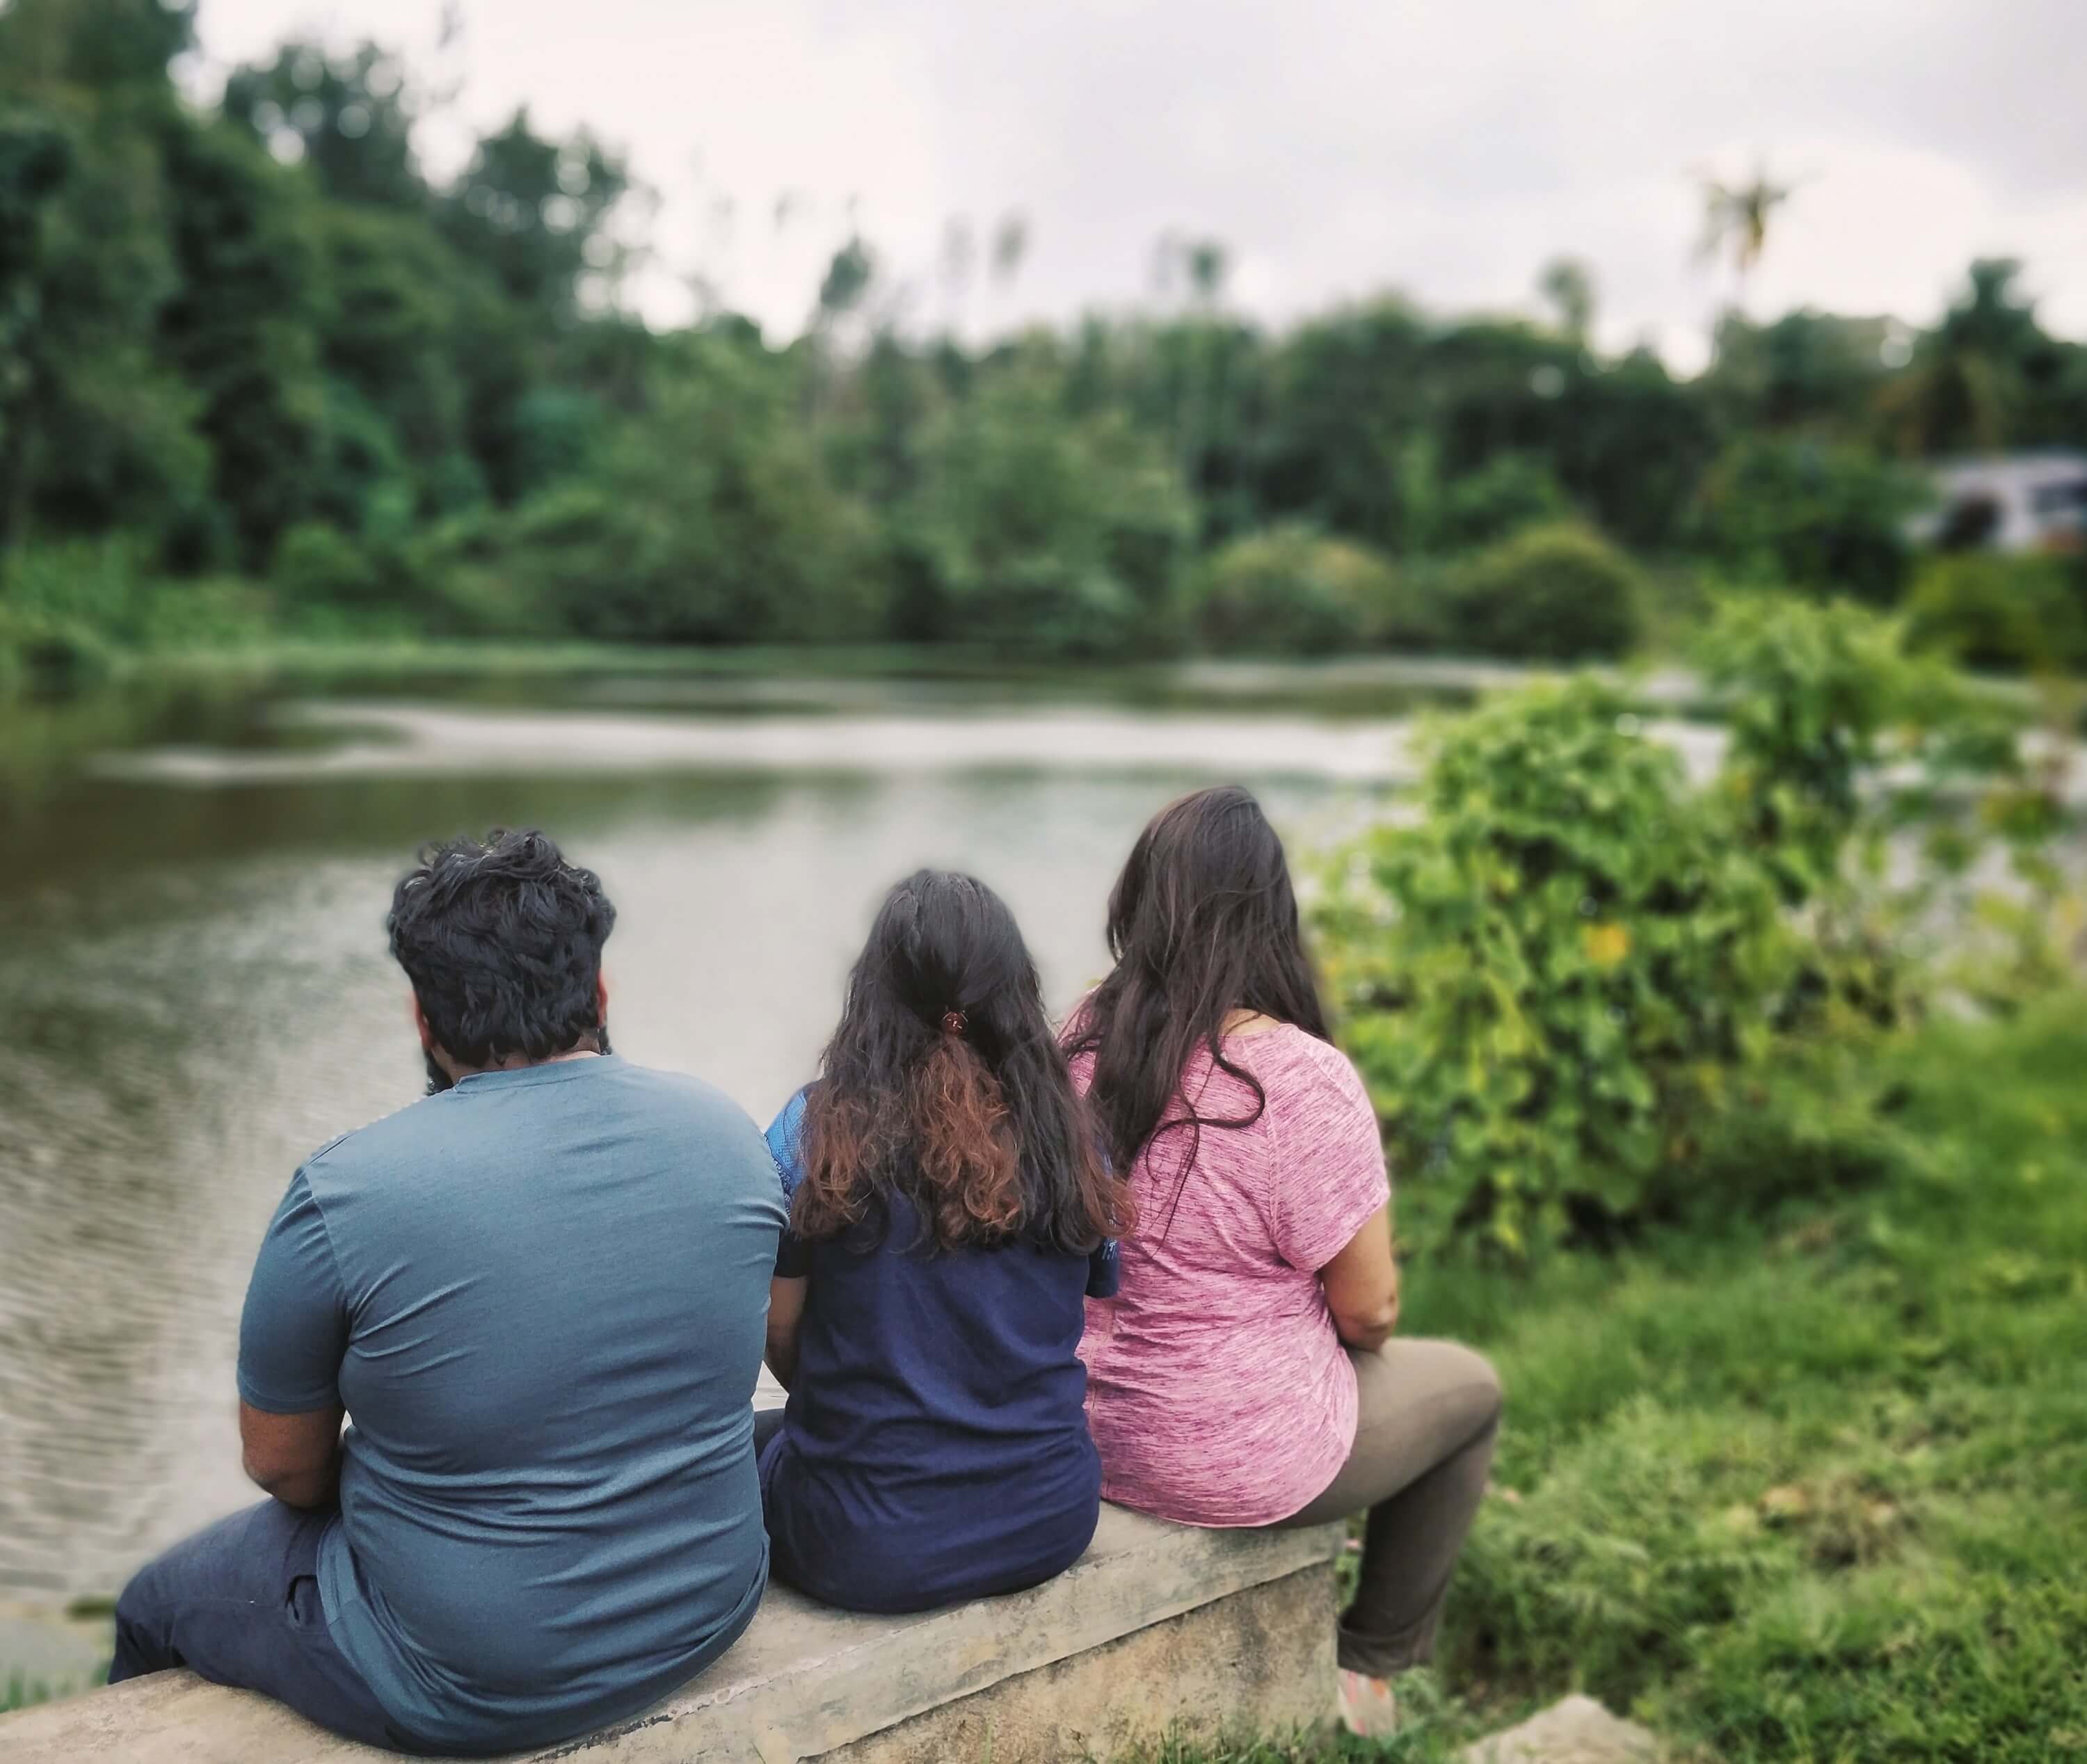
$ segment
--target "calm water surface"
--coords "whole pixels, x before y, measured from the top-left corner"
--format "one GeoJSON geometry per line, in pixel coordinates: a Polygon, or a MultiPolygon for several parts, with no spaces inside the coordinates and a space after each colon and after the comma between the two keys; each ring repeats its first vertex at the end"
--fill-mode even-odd
{"type": "Polygon", "coordinates": [[[111,1591],[149,1553],[250,1497],[238,1473],[232,1368],[242,1289],[263,1226],[297,1163],[316,1144],[411,1101],[422,1084],[402,980],[385,955],[381,921],[395,874],[422,839],[506,822],[544,824],[603,876],[621,915],[606,956],[619,1051],[714,1080],[762,1120],[808,1073],[837,1009],[841,978],[882,888],[924,862],[973,869],[1008,896],[1029,935],[1056,1008],[1100,969],[1105,888],[1139,825],[1171,794],[1223,775],[1253,782],[1297,846],[1336,837],[1398,784],[1406,762],[1391,707],[1275,694],[1011,692],[983,684],[603,680],[502,693],[163,707],[73,774],[0,809],[0,1604],[49,1604],[111,1591]]]}

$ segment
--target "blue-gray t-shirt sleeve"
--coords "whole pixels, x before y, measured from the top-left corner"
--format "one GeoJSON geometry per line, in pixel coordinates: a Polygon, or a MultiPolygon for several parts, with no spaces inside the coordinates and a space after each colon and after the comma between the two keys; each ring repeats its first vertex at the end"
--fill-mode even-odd
{"type": "MultiPolygon", "coordinates": [[[[787,1101],[766,1131],[766,1140],[776,1166],[787,1210],[803,1176],[802,1138],[806,1109],[806,1092],[800,1090],[787,1101]]],[[[809,1273],[809,1246],[785,1225],[779,1244],[774,1274],[779,1278],[804,1278],[809,1273]]]]}
{"type": "Polygon", "coordinates": [[[339,1402],[338,1375],[348,1345],[348,1320],[346,1296],[323,1219],[301,1169],[294,1178],[264,1238],[246,1297],[241,1325],[237,1382],[241,1399],[253,1408],[275,1413],[303,1413],[328,1408],[339,1402]]]}

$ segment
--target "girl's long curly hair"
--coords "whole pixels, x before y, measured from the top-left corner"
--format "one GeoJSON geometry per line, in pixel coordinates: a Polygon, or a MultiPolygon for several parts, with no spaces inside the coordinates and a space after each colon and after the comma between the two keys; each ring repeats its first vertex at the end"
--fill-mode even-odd
{"type": "Polygon", "coordinates": [[[1069,1053],[1095,1057],[1090,1099],[1114,1167],[1128,1172],[1163,1135],[1183,1133],[1168,1225],[1189,1178],[1204,1128],[1242,1129],[1260,1118],[1267,1099],[1259,1080],[1225,1054],[1223,1025],[1235,1010],[1257,1013],[1330,1042],[1329,1025],[1303,936],[1295,895],[1281,840],[1253,795],[1236,785],[1200,790],[1163,808],[1139,836],[1110,897],[1107,932],[1115,966],[1076,1012],[1068,1031],[1069,1053]],[[1191,1061],[1206,1050],[1215,1068],[1244,1084],[1253,1099],[1244,1114],[1206,1116],[1180,1089],[1191,1061]]]}
{"type": "Polygon", "coordinates": [[[802,1142],[804,1174],[792,1201],[792,1229],[804,1238],[881,1242],[897,1199],[911,1203],[924,1244],[946,1250],[1024,1243],[1065,1253],[1089,1254],[1105,1238],[1127,1234],[1135,1220],[1129,1189],[1103,1163],[1099,1136],[1044,1011],[1038,974],[1010,910],[991,889],[967,875],[924,869],[897,884],[886,898],[850,978],[843,1012],[808,1097],[802,1142]]]}

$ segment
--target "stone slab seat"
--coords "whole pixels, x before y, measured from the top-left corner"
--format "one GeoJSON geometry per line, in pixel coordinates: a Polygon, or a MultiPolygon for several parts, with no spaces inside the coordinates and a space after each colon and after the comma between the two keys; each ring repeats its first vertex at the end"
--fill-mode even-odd
{"type": "MultiPolygon", "coordinates": [[[[587,1737],[516,1757],[625,1764],[672,1760],[787,1764],[812,1758],[875,1764],[962,1759],[1026,1764],[1108,1755],[1130,1739],[1167,1730],[1281,1732],[1321,1721],[1334,1698],[1334,1562],[1343,1535],[1339,1526],[1283,1532],[1197,1531],[1105,1506],[1093,1545],[1073,1567],[1049,1583],[1022,1593],[907,1617],[863,1617],[822,1607],[780,1586],[772,1587],[748,1633],[721,1660],[650,1711],[587,1737]]],[[[164,1673],[0,1718],[0,1758],[15,1764],[342,1764],[395,1757],[329,1736],[266,1698],[209,1685],[182,1671],[164,1673]]]]}

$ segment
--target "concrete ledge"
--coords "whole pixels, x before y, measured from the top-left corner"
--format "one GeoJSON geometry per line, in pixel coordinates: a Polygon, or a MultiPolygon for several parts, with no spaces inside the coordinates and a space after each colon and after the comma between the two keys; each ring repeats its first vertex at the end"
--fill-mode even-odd
{"type": "MultiPolygon", "coordinates": [[[[589,1737],[519,1758],[788,1764],[817,1758],[873,1764],[989,1755],[998,1764],[1022,1764],[1108,1749],[1172,1723],[1279,1729],[1312,1721],[1333,1706],[1333,1563],[1342,1528],[1285,1532],[1197,1531],[1105,1507],[1094,1545],[1069,1572],[1031,1591],[907,1618],[867,1617],[835,1612],[773,1587],[748,1634],[717,1664],[649,1711],[589,1737]]],[[[0,1753],[12,1764],[342,1764],[392,1757],[327,1735],[266,1698],[169,1672],[0,1719],[0,1753]]]]}

